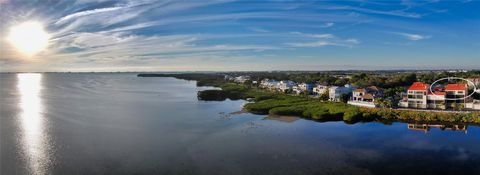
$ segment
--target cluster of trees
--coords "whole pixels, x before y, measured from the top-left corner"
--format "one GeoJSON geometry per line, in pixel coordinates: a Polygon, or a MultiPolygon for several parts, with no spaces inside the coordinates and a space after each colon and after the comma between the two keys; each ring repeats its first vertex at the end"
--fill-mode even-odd
{"type": "Polygon", "coordinates": [[[297,82],[318,83],[326,85],[331,85],[342,86],[346,84],[351,84],[360,87],[377,86],[386,89],[394,88],[392,95],[398,90],[403,90],[395,88],[410,86],[414,82],[419,81],[427,83],[432,83],[440,78],[453,77],[460,77],[464,78],[475,77],[480,77],[480,71],[456,72],[437,71],[423,72],[409,72],[387,71],[341,71],[319,72],[297,71],[280,71],[278,72],[240,72],[196,73],[162,74],[139,74],[138,77],[174,77],[187,80],[194,80],[199,82],[199,86],[206,85],[219,85],[225,81],[224,76],[227,75],[232,76],[249,75],[252,80],[259,81],[265,79],[265,78],[279,80],[289,80],[297,82]]]}

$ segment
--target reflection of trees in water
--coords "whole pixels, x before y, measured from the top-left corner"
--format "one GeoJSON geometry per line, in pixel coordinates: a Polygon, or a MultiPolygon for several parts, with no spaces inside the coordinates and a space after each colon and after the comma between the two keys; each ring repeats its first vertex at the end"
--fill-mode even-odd
{"type": "Polygon", "coordinates": [[[408,129],[416,131],[422,131],[426,133],[432,128],[438,128],[443,131],[464,131],[466,135],[467,133],[467,129],[468,125],[450,124],[424,124],[412,123],[408,123],[408,126],[407,124],[408,129]]]}

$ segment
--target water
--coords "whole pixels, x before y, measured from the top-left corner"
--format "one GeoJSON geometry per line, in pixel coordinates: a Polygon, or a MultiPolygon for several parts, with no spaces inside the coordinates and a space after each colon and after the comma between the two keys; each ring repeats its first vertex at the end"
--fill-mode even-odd
{"type": "Polygon", "coordinates": [[[1,159],[0,174],[275,174],[457,174],[480,174],[480,128],[476,126],[449,126],[443,130],[436,128],[445,126],[430,126],[431,130],[418,124],[415,130],[405,123],[394,123],[390,125],[379,123],[359,123],[351,125],[340,122],[327,122],[323,123],[291,117],[272,117],[242,113],[228,114],[240,110],[245,101],[206,102],[197,100],[195,82],[168,78],[137,78],[135,74],[0,74],[1,115],[0,119],[1,159]],[[455,132],[448,128],[457,127],[455,132]]]}

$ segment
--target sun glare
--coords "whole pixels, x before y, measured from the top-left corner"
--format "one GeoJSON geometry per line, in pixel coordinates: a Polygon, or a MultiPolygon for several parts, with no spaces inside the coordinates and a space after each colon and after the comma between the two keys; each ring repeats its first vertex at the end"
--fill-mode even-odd
{"type": "Polygon", "coordinates": [[[11,26],[9,35],[7,39],[18,51],[28,56],[32,56],[43,50],[48,46],[48,42],[50,37],[48,33],[44,30],[43,26],[40,22],[34,21],[28,21],[12,27],[11,26]]]}

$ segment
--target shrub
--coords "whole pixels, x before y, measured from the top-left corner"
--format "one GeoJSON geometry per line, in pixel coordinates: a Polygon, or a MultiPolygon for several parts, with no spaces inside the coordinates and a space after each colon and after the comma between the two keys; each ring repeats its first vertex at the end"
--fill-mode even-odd
{"type": "Polygon", "coordinates": [[[343,120],[346,121],[355,121],[359,120],[362,116],[361,112],[357,109],[355,108],[354,108],[347,110],[343,115],[343,120]]]}
{"type": "Polygon", "coordinates": [[[291,115],[302,116],[304,111],[304,108],[306,107],[300,106],[289,106],[285,107],[276,107],[272,109],[269,110],[269,114],[278,115],[291,115]]]}

